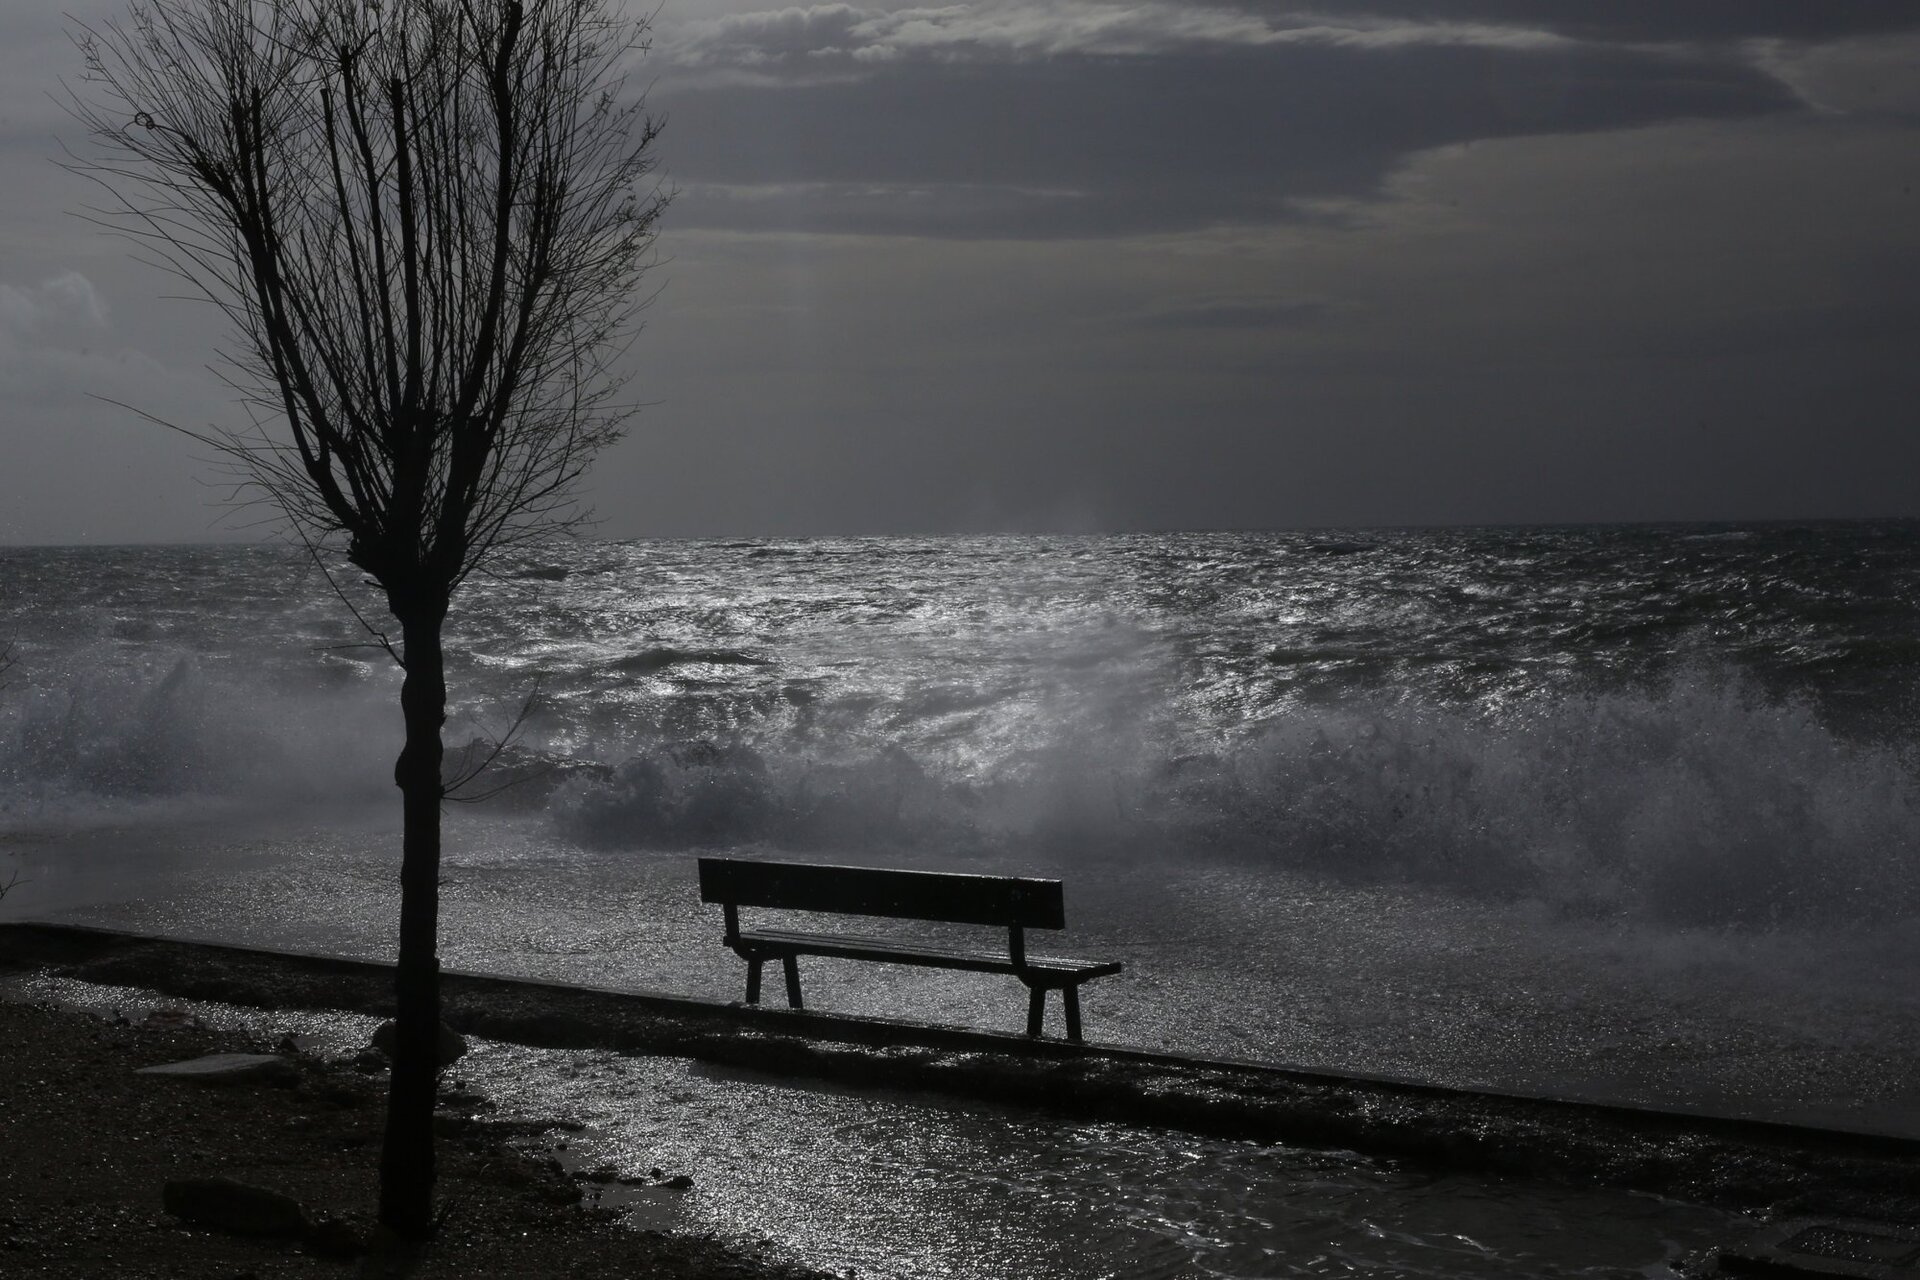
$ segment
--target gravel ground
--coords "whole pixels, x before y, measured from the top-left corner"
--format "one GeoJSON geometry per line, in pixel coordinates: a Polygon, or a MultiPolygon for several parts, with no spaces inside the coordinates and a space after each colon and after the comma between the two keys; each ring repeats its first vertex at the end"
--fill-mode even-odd
{"type": "Polygon", "coordinates": [[[137,1068],[211,1053],[272,1051],[241,1036],[188,1025],[125,1024],[63,1009],[0,1001],[0,1273],[8,1276],[258,1278],[293,1276],[527,1277],[544,1276],[805,1280],[813,1274],[740,1253],[716,1242],[643,1232],[621,1226],[615,1213],[581,1207],[578,1189],[541,1156],[507,1145],[508,1134],[449,1114],[440,1149],[439,1201],[446,1206],[442,1231],[423,1251],[401,1250],[371,1230],[385,1078],[295,1057],[277,1082],[214,1085],[133,1074],[137,1068]],[[187,1227],[163,1209],[162,1188],[169,1179],[222,1176],[293,1196],[314,1219],[332,1218],[373,1248],[361,1258],[320,1257],[309,1244],[226,1235],[187,1227]]]}

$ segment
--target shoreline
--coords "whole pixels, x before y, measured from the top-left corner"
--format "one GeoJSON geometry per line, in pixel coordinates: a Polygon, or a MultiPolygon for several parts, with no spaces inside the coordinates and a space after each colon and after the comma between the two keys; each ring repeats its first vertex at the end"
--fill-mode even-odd
{"type": "MultiPolygon", "coordinates": [[[[882,1090],[922,1090],[1025,1106],[1076,1119],[1108,1119],[1236,1139],[1348,1150],[1440,1169],[1646,1192],[1751,1213],[1920,1223],[1920,1140],[1804,1126],[1450,1088],[1380,1077],[1312,1072],[920,1024],[766,1008],[450,972],[445,984],[447,1021],[461,1032],[546,1048],[600,1048],[626,1054],[668,1056],[882,1090]]],[[[78,981],[139,986],[170,995],[274,1010],[319,1009],[385,1015],[391,970],[379,964],[43,924],[0,924],[0,966],[43,970],[78,981]]]]}

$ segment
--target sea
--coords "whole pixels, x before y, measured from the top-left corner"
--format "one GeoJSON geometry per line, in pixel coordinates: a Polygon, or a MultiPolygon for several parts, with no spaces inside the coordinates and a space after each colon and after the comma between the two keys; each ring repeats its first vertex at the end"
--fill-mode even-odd
{"type": "MultiPolygon", "coordinates": [[[[744,976],[693,884],[698,853],[1055,876],[1065,883],[1068,929],[1044,949],[1126,962],[1084,993],[1089,1038],[1131,1046],[1920,1136],[1920,523],[1863,522],[559,543],[503,555],[464,585],[449,623],[449,770],[470,773],[447,804],[442,954],[453,967],[737,1000],[744,976]]],[[[0,549],[0,836],[0,914],[373,957],[391,956],[397,902],[399,686],[377,594],[340,558],[278,544],[0,549]]],[[[469,1065],[529,1109],[576,1107],[615,1158],[693,1169],[671,1222],[861,1276],[1650,1275],[1730,1226],[1700,1207],[1601,1192],[1470,1183],[1339,1154],[1222,1143],[922,1099],[890,1102],[695,1066],[492,1047],[469,1065]]],[[[1023,1026],[1023,994],[1004,978],[820,961],[804,966],[812,1007],[1005,1029],[1023,1026]]]]}

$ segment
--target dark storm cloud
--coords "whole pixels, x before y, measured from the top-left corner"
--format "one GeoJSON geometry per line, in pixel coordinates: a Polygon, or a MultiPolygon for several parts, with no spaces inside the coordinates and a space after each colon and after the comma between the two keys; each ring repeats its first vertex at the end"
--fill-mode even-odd
{"type": "MultiPolygon", "coordinates": [[[[1323,13],[1347,16],[1358,14],[1423,22],[1468,22],[1546,30],[1585,40],[1648,42],[1719,41],[1760,38],[1812,41],[1920,28],[1920,7],[1911,0],[1334,0],[1311,7],[1323,13]]],[[[1229,0],[1248,13],[1288,14],[1300,9],[1299,0],[1229,0]]]]}
{"type": "MultiPolygon", "coordinates": [[[[932,32],[837,7],[757,16],[714,34],[703,55],[770,70],[772,78],[669,85],[658,101],[672,114],[672,168],[687,192],[674,213],[680,225],[985,236],[1118,234],[1230,222],[1271,222],[1324,216],[1326,202],[1368,198],[1403,156],[1442,145],[1534,134],[1611,130],[1684,118],[1743,117],[1798,108],[1800,101],[1779,81],[1731,55],[1635,49],[1500,32],[1319,31],[1264,37],[1209,10],[1180,28],[1067,33],[1066,40],[1160,42],[1162,53],[955,56],[954,31],[932,32]]],[[[966,32],[957,47],[978,54],[986,37],[966,32]]],[[[1048,37],[1018,28],[1012,39],[1048,37]]]]}

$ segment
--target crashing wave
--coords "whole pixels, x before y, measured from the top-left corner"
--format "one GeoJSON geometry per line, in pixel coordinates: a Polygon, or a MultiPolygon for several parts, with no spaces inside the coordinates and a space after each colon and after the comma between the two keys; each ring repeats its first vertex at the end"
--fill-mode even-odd
{"type": "MultiPolygon", "coordinates": [[[[1539,696],[1493,708],[1361,694],[1270,711],[1228,741],[1196,741],[1175,703],[1074,714],[1024,713],[1027,735],[937,732],[960,705],[948,688],[793,700],[768,690],[742,732],[663,718],[645,736],[595,735],[562,717],[513,747],[465,791],[512,811],[545,811],[561,835],[591,845],[673,850],[750,843],[785,849],[947,859],[1006,853],[1065,860],[1233,858],[1360,882],[1423,884],[1467,894],[1536,900],[1570,913],[1751,926],[1809,921],[1873,921],[1920,916],[1920,779],[1909,747],[1838,734],[1809,703],[1769,696],[1736,672],[1694,663],[1655,686],[1539,696]]],[[[178,658],[10,692],[0,703],[0,810],[12,815],[202,796],[271,805],[288,798],[359,805],[390,792],[399,720],[380,681],[317,679],[301,686],[178,658]]],[[[485,739],[449,753],[450,768],[486,756],[485,739]]]]}
{"type": "Polygon", "coordinates": [[[1812,919],[1878,920],[1920,914],[1920,781],[1905,750],[1842,740],[1803,703],[1769,700],[1734,675],[1691,667],[1658,689],[1569,696],[1498,717],[1478,712],[1364,701],[1289,710],[1218,750],[1174,753],[1133,744],[1066,739],[997,763],[983,777],[943,777],[897,747],[825,765],[795,750],[707,742],[670,744],[633,757],[603,778],[581,777],[555,793],[551,810],[562,831],[586,841],[646,848],[761,842],[789,848],[910,849],[946,856],[1025,850],[1065,859],[1228,857],[1261,861],[1353,881],[1414,882],[1466,893],[1541,900],[1571,914],[1622,914],[1690,923],[1761,925],[1812,919]]]}

